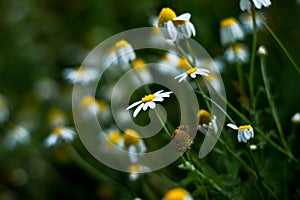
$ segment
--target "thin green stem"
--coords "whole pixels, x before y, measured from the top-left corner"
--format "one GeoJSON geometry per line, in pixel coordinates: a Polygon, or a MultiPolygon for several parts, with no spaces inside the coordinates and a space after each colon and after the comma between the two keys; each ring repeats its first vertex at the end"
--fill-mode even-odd
{"type": "Polygon", "coordinates": [[[208,101],[205,97],[206,96],[200,84],[200,80],[198,79],[195,80],[198,90],[199,90],[199,94],[201,94],[204,99],[206,105],[209,112],[211,112],[211,107],[208,101]]]}
{"type": "Polygon", "coordinates": [[[278,44],[288,58],[291,63],[299,75],[300,75],[300,69],[298,65],[297,65],[295,61],[290,54],[281,41],[276,35],[274,31],[271,28],[264,20],[262,16],[257,12],[256,12],[258,17],[259,17],[261,21],[267,29],[278,44]]]}
{"type": "Polygon", "coordinates": [[[255,9],[252,5],[251,8],[252,15],[253,33],[252,48],[251,57],[250,68],[249,81],[250,97],[253,111],[254,109],[255,111],[254,104],[254,77],[255,59],[256,54],[257,38],[257,33],[256,20],[256,16],[255,9]]]}
{"type": "Polygon", "coordinates": [[[271,109],[274,120],[280,136],[281,141],[284,147],[288,150],[290,150],[289,146],[284,136],[282,127],[280,121],[279,116],[277,111],[276,106],[271,93],[269,80],[267,74],[266,65],[266,61],[265,56],[260,56],[260,58],[261,70],[265,88],[267,96],[268,101],[271,109]]]}
{"type": "Polygon", "coordinates": [[[189,40],[185,40],[187,48],[192,58],[193,64],[195,67],[196,63],[196,59],[193,51],[190,44],[189,40]]]}
{"type": "Polygon", "coordinates": [[[166,128],[166,124],[164,123],[156,109],[154,109],[154,111],[161,124],[162,125],[164,130],[167,134],[170,138],[172,136],[167,127],[166,128]]]}

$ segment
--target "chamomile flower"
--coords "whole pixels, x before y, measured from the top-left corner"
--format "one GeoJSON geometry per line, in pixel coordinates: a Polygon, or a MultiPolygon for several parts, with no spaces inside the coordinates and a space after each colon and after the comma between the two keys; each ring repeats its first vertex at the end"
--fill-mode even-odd
{"type": "Polygon", "coordinates": [[[68,68],[63,71],[64,78],[73,84],[78,83],[83,85],[87,85],[97,80],[99,75],[99,74],[97,70],[92,68],[79,67],[75,69],[68,68]]]}
{"type": "Polygon", "coordinates": [[[8,119],[9,115],[9,111],[6,101],[6,100],[0,93],[0,125],[8,119]]]}
{"type": "Polygon", "coordinates": [[[252,126],[250,125],[246,125],[237,127],[235,124],[228,123],[230,124],[227,124],[227,126],[235,130],[238,130],[238,136],[237,134],[238,140],[239,142],[243,142],[246,143],[249,139],[254,137],[254,131],[252,126]]]}
{"type": "Polygon", "coordinates": [[[137,163],[138,160],[136,152],[137,153],[142,153],[146,152],[147,149],[145,143],[137,132],[131,129],[126,129],[123,136],[124,147],[127,149],[128,149],[129,154],[129,158],[132,163],[137,163]]]}
{"type": "Polygon", "coordinates": [[[63,127],[58,127],[54,129],[50,135],[44,140],[44,144],[46,148],[51,147],[57,145],[62,140],[66,142],[72,142],[74,139],[76,134],[73,128],[67,127],[65,127],[61,126],[63,127]]]}
{"type": "MultiPolygon", "coordinates": [[[[245,33],[250,34],[254,33],[253,32],[253,24],[252,13],[242,13],[239,17],[239,21],[241,22],[242,26],[243,29],[245,33]]],[[[256,17],[255,22],[256,20],[256,30],[258,31],[262,29],[263,28],[263,24],[261,20],[259,19],[261,18],[256,17]]]]}
{"type": "Polygon", "coordinates": [[[115,55],[119,65],[125,65],[132,61],[136,59],[136,55],[131,45],[125,40],[121,40],[117,42],[114,47],[113,52],[115,55]]]}
{"type": "Polygon", "coordinates": [[[196,32],[193,24],[189,21],[191,16],[191,14],[187,13],[185,13],[177,17],[175,12],[172,9],[168,8],[163,8],[160,13],[158,19],[158,26],[167,30],[165,31],[166,30],[161,31],[164,38],[174,41],[178,38],[179,39],[189,38],[196,35],[196,32]]]}
{"type": "MultiPolygon", "coordinates": [[[[260,9],[263,7],[269,7],[271,5],[271,1],[269,0],[252,0],[253,3],[255,8],[260,9]]],[[[240,0],[239,5],[240,5],[240,9],[243,11],[251,12],[251,9],[250,0],[240,0]]]]}
{"type": "Polygon", "coordinates": [[[249,52],[247,47],[246,46],[246,45],[239,43],[235,43],[237,44],[230,45],[226,50],[224,54],[225,59],[231,64],[240,63],[247,63],[249,60],[249,52]]]}
{"type": "Polygon", "coordinates": [[[85,118],[88,118],[95,115],[99,114],[100,110],[100,106],[96,99],[94,97],[90,96],[86,96],[82,98],[81,103],[81,107],[83,111],[83,113],[82,113],[85,118]]]}
{"type": "Polygon", "coordinates": [[[220,23],[220,37],[221,43],[223,46],[227,46],[229,44],[235,43],[236,41],[244,39],[244,34],[238,22],[235,18],[231,17],[229,18],[223,19],[220,23]]]}
{"type": "Polygon", "coordinates": [[[192,195],[191,197],[190,193],[186,190],[182,188],[179,187],[175,188],[174,188],[167,191],[166,192],[163,197],[162,200],[193,200],[192,195]]]}
{"type": "Polygon", "coordinates": [[[178,81],[179,83],[186,79],[189,76],[194,79],[197,75],[208,76],[209,72],[207,69],[202,69],[194,67],[195,68],[189,68],[186,72],[175,77],[175,79],[179,79],[178,81]]]}
{"type": "Polygon", "coordinates": [[[151,109],[155,109],[156,105],[156,102],[162,102],[166,97],[170,97],[170,94],[174,93],[172,92],[162,92],[165,90],[160,90],[160,91],[153,93],[155,94],[150,94],[145,96],[139,101],[135,102],[125,109],[128,110],[134,107],[138,106],[135,110],[133,114],[133,118],[134,116],[135,118],[142,109],[145,111],[149,108],[151,109]]]}
{"type": "Polygon", "coordinates": [[[118,130],[113,129],[108,132],[107,136],[109,143],[107,145],[108,148],[112,147],[112,145],[115,145],[121,148],[125,147],[124,146],[124,142],[123,137],[120,131],[118,130]]]}
{"type": "Polygon", "coordinates": [[[4,139],[4,146],[8,149],[13,149],[19,144],[27,144],[30,142],[31,138],[29,131],[24,127],[19,125],[17,125],[7,133],[4,139]]]}
{"type": "Polygon", "coordinates": [[[211,114],[207,111],[203,109],[201,109],[200,111],[199,109],[198,115],[199,121],[198,130],[204,134],[205,135],[211,135],[217,133],[218,130],[217,119],[215,115],[211,117],[211,114]]]}
{"type": "Polygon", "coordinates": [[[142,174],[148,171],[149,171],[151,170],[147,167],[140,164],[133,164],[129,166],[128,170],[130,174],[129,175],[129,179],[130,181],[134,181],[138,179],[142,174]]]}
{"type": "Polygon", "coordinates": [[[300,112],[298,112],[294,114],[291,119],[291,122],[295,124],[300,124],[300,112]]]}
{"type": "Polygon", "coordinates": [[[152,76],[148,68],[143,59],[139,58],[138,58],[133,61],[132,62],[132,66],[136,69],[136,73],[137,73],[139,77],[135,76],[134,75],[133,80],[135,83],[140,85],[142,79],[142,83],[152,82],[152,76]]]}
{"type": "Polygon", "coordinates": [[[180,57],[173,53],[169,52],[162,57],[162,58],[159,65],[158,64],[158,69],[161,73],[166,74],[171,74],[175,75],[176,70],[170,70],[170,68],[174,69],[174,66],[178,66],[178,65],[180,61],[180,57]]]}

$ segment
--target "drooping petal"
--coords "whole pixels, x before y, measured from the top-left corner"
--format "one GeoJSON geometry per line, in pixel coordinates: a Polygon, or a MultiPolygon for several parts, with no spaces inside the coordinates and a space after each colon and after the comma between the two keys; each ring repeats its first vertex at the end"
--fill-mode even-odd
{"type": "Polygon", "coordinates": [[[149,102],[148,101],[148,106],[152,109],[153,109],[157,106],[156,105],[153,101],[149,102]]]}
{"type": "Polygon", "coordinates": [[[185,13],[173,19],[174,21],[178,20],[183,21],[189,21],[191,17],[191,14],[189,13],[185,13]]]}
{"type": "Polygon", "coordinates": [[[144,103],[143,103],[139,105],[135,110],[133,114],[133,117],[136,117],[139,112],[140,112],[144,105],[144,103]]]}
{"type": "Polygon", "coordinates": [[[136,106],[137,106],[137,105],[142,103],[142,101],[138,101],[134,103],[127,107],[126,110],[128,110],[136,106]]]}
{"type": "Polygon", "coordinates": [[[169,35],[171,40],[174,41],[176,40],[178,32],[177,31],[172,21],[168,21],[170,22],[167,22],[167,26],[168,32],[169,35]]]}
{"type": "Polygon", "coordinates": [[[228,122],[227,127],[229,127],[235,130],[238,130],[238,127],[234,124],[229,123],[228,122]]]}

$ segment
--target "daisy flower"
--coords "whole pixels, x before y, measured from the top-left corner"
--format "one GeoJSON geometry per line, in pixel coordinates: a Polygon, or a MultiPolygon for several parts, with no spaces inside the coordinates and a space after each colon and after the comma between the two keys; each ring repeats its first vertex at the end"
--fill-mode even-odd
{"type": "Polygon", "coordinates": [[[211,114],[207,111],[203,109],[201,109],[200,111],[199,109],[198,115],[199,121],[198,130],[204,134],[205,135],[209,135],[217,133],[218,130],[217,119],[215,115],[212,117],[211,118],[211,114]]]}
{"type": "Polygon", "coordinates": [[[127,149],[128,149],[129,154],[129,158],[132,163],[137,163],[138,160],[137,153],[142,153],[146,152],[147,149],[145,143],[137,132],[131,129],[126,129],[123,136],[124,147],[127,149]]]}
{"type": "Polygon", "coordinates": [[[244,34],[238,22],[235,18],[231,17],[229,18],[223,19],[220,23],[220,37],[221,43],[224,47],[225,46],[229,44],[234,43],[238,40],[240,40],[244,39],[244,34]]]}
{"type": "Polygon", "coordinates": [[[148,171],[149,171],[151,170],[147,167],[140,164],[133,164],[129,166],[128,170],[130,174],[129,175],[129,179],[130,181],[134,181],[138,179],[142,174],[148,171]]]}
{"type": "Polygon", "coordinates": [[[97,80],[99,75],[98,71],[96,69],[90,68],[79,67],[75,69],[68,68],[63,71],[64,78],[73,84],[78,83],[82,84],[83,85],[87,85],[97,80]]]}
{"type": "Polygon", "coordinates": [[[133,114],[133,117],[136,117],[141,110],[142,108],[145,112],[148,108],[148,107],[151,109],[155,109],[156,105],[155,101],[156,102],[162,102],[166,97],[170,97],[170,94],[174,93],[172,92],[162,92],[165,90],[161,90],[157,92],[156,93],[147,95],[143,97],[140,101],[135,102],[125,109],[128,110],[134,107],[138,106],[135,110],[133,114]]]}
{"type": "Polygon", "coordinates": [[[249,139],[254,137],[254,131],[251,125],[246,125],[237,127],[235,124],[228,123],[230,124],[227,124],[227,126],[235,130],[238,130],[238,140],[240,143],[242,140],[245,144],[249,139]]]}
{"type": "Polygon", "coordinates": [[[120,41],[116,43],[114,47],[113,52],[115,55],[119,65],[125,65],[132,61],[136,59],[136,55],[131,45],[125,40],[120,40],[120,41]]]}
{"type": "Polygon", "coordinates": [[[245,45],[240,43],[235,43],[237,44],[231,45],[226,49],[226,50],[224,54],[225,59],[231,64],[240,63],[247,63],[249,60],[249,53],[248,49],[245,45]]]}
{"type": "Polygon", "coordinates": [[[56,127],[49,136],[45,139],[44,144],[47,147],[51,147],[56,145],[62,140],[64,140],[66,142],[72,142],[74,139],[76,134],[73,128],[65,127],[56,127]]]}
{"type": "Polygon", "coordinates": [[[4,139],[4,146],[8,149],[13,149],[19,144],[27,144],[30,142],[31,138],[29,131],[24,127],[19,125],[17,126],[16,126],[11,130],[7,133],[4,139]]]}
{"type": "Polygon", "coordinates": [[[197,74],[198,75],[208,76],[209,72],[207,69],[203,69],[197,68],[193,67],[195,68],[191,68],[186,71],[186,72],[175,77],[175,79],[178,79],[179,77],[179,82],[178,80],[179,83],[186,79],[189,75],[192,78],[196,78],[197,74]]]}
{"type": "Polygon", "coordinates": [[[132,66],[136,69],[136,73],[140,76],[139,77],[135,76],[133,76],[133,81],[137,84],[141,85],[141,84],[149,82],[152,82],[152,76],[150,71],[145,63],[143,59],[139,58],[138,58],[133,61],[132,62],[132,66]],[[142,83],[141,82],[142,79],[142,83]]]}
{"type": "Polygon", "coordinates": [[[166,32],[165,30],[161,31],[164,38],[174,41],[178,38],[179,39],[189,38],[196,35],[196,32],[193,24],[189,21],[191,16],[191,14],[187,13],[185,13],[177,17],[175,12],[172,9],[168,8],[163,8],[160,13],[158,19],[158,26],[162,28],[166,28],[166,32]]]}
{"type": "Polygon", "coordinates": [[[163,197],[162,200],[193,200],[193,199],[190,193],[186,190],[182,188],[178,187],[176,188],[174,188],[167,191],[166,192],[163,197]]]}
{"type": "MultiPolygon", "coordinates": [[[[252,0],[253,4],[254,4],[255,8],[260,9],[263,7],[269,7],[271,5],[271,1],[269,0],[252,0]]],[[[240,9],[243,11],[251,12],[251,9],[250,0],[240,0],[239,5],[240,5],[240,9]]]]}
{"type": "MultiPolygon", "coordinates": [[[[252,13],[242,13],[239,17],[239,21],[241,22],[242,26],[243,30],[244,28],[245,33],[250,34],[254,33],[253,32],[253,22],[252,13]]],[[[262,29],[263,28],[263,24],[261,20],[259,20],[261,19],[256,17],[255,22],[256,20],[256,29],[257,31],[262,29]]]]}

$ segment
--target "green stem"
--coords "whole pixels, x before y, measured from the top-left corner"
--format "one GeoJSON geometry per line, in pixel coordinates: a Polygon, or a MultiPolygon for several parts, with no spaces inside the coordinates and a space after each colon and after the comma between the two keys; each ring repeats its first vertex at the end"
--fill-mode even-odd
{"type": "Polygon", "coordinates": [[[156,109],[154,109],[154,111],[161,124],[162,125],[164,130],[171,139],[172,134],[171,136],[171,134],[166,126],[166,124],[164,123],[156,109]]]}
{"type": "Polygon", "coordinates": [[[192,57],[193,64],[195,67],[196,63],[196,59],[193,51],[190,44],[189,40],[185,40],[186,44],[187,47],[189,52],[192,57]]]}
{"type": "Polygon", "coordinates": [[[252,105],[252,108],[255,112],[254,103],[254,72],[255,58],[256,54],[257,38],[256,16],[255,9],[252,5],[251,8],[252,15],[253,33],[252,48],[251,57],[250,68],[249,81],[250,97],[252,105]]]}
{"type": "Polygon", "coordinates": [[[256,12],[258,16],[264,25],[267,29],[278,44],[288,58],[291,63],[299,75],[300,75],[300,69],[299,67],[294,60],[290,54],[281,41],[276,35],[269,25],[264,21],[263,16],[262,18],[258,12],[256,12]]]}
{"type": "Polygon", "coordinates": [[[200,80],[196,78],[195,80],[197,87],[199,91],[199,95],[200,93],[204,99],[206,105],[209,112],[211,112],[211,107],[208,101],[205,97],[206,96],[200,84],[200,80]]]}
{"type": "Polygon", "coordinates": [[[273,117],[277,127],[280,137],[282,143],[284,147],[288,150],[290,150],[289,146],[286,140],[285,139],[280,121],[279,117],[274,100],[273,100],[270,88],[270,85],[269,80],[267,76],[266,65],[266,61],[265,56],[261,55],[260,58],[261,67],[262,75],[266,92],[268,101],[272,112],[273,117]]]}

